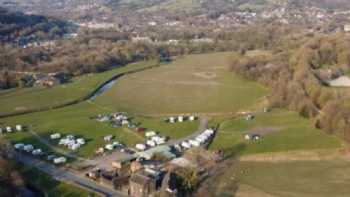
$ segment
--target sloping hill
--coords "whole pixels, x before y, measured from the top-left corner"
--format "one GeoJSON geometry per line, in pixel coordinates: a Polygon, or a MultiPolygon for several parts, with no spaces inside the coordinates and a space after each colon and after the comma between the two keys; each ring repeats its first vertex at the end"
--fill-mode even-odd
{"type": "Polygon", "coordinates": [[[61,36],[68,31],[68,23],[55,19],[48,18],[43,16],[35,15],[26,15],[22,13],[18,12],[12,12],[0,7],[0,41],[19,41],[20,39],[31,40],[53,38],[59,36],[61,36]]]}

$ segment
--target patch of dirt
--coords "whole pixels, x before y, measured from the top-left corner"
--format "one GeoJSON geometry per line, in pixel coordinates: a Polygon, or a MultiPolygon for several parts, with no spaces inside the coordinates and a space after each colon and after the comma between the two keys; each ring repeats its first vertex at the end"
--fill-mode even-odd
{"type": "Polygon", "coordinates": [[[256,188],[249,185],[242,184],[238,186],[240,187],[239,188],[235,196],[238,197],[274,197],[274,196],[256,188]]]}
{"type": "Polygon", "coordinates": [[[13,110],[18,111],[24,111],[28,109],[29,108],[25,107],[19,106],[21,107],[17,107],[13,110]]]}
{"type": "Polygon", "coordinates": [[[176,81],[175,80],[171,81],[170,80],[168,81],[153,79],[138,79],[137,82],[140,83],[144,84],[147,83],[157,83],[167,85],[186,85],[207,86],[218,86],[223,85],[218,82],[212,81],[188,81],[184,80],[176,81]]]}
{"type": "Polygon", "coordinates": [[[277,132],[281,130],[281,128],[275,127],[257,127],[255,128],[254,128],[248,131],[247,133],[250,134],[257,134],[262,136],[277,132]]]}
{"type": "Polygon", "coordinates": [[[244,156],[239,159],[241,161],[264,162],[271,162],[275,163],[282,162],[303,161],[318,161],[329,160],[340,159],[348,161],[350,161],[350,159],[349,155],[342,153],[339,148],[338,150],[321,150],[299,151],[293,151],[283,152],[273,153],[269,153],[250,155],[244,156]]]}
{"type": "Polygon", "coordinates": [[[217,74],[212,72],[197,72],[192,74],[194,75],[201,78],[208,79],[213,79],[217,78],[217,74]]]}
{"type": "Polygon", "coordinates": [[[337,87],[350,87],[350,78],[346,76],[342,76],[338,78],[333,80],[329,81],[330,86],[337,87]]]}

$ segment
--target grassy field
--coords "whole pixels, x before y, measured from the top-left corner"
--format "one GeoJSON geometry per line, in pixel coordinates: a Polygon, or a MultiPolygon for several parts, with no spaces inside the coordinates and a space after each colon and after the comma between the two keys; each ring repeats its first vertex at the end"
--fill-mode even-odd
{"type": "Polygon", "coordinates": [[[222,149],[228,152],[245,154],[286,151],[295,150],[318,149],[324,149],[340,147],[341,143],[336,137],[326,134],[322,131],[312,127],[310,121],[299,116],[297,113],[281,109],[275,109],[270,112],[257,114],[253,120],[247,121],[244,117],[228,120],[224,120],[221,124],[217,135],[210,148],[213,149],[222,149]],[[258,141],[248,142],[244,140],[244,134],[249,133],[258,133],[264,131],[262,139],[258,141]]]}
{"type": "Polygon", "coordinates": [[[168,65],[127,76],[119,80],[116,85],[95,100],[98,105],[111,107],[118,110],[151,115],[187,113],[224,113],[235,112],[246,108],[250,108],[260,101],[267,92],[262,86],[257,83],[246,80],[229,71],[229,58],[232,53],[215,53],[211,54],[191,55],[185,57],[181,57],[168,65]]]}
{"type": "MultiPolygon", "coordinates": [[[[112,133],[115,137],[115,140],[131,146],[144,141],[144,136],[136,132],[125,127],[117,128],[113,128],[109,123],[99,122],[90,118],[99,114],[108,114],[114,112],[110,109],[101,107],[89,101],[63,108],[49,111],[30,114],[7,118],[0,121],[0,126],[20,124],[29,125],[33,131],[49,141],[49,135],[56,132],[63,134],[72,134],[87,139],[87,144],[83,146],[76,152],[78,155],[86,157],[93,156],[95,150],[105,144],[103,137],[112,133]]],[[[158,131],[162,134],[174,139],[183,137],[197,130],[198,126],[198,121],[172,124],[165,123],[162,118],[149,118],[135,117],[132,121],[141,123],[141,127],[144,127],[150,130],[158,131]]],[[[43,144],[36,138],[27,132],[18,132],[10,134],[6,134],[5,137],[14,142],[30,143],[47,151],[51,149],[43,144]]],[[[51,145],[57,146],[57,141],[50,141],[51,145]]],[[[62,147],[60,148],[68,152],[62,147]]]]}
{"type": "MultiPolygon", "coordinates": [[[[79,104],[59,109],[31,114],[23,115],[0,120],[5,125],[14,125],[18,123],[25,125],[30,125],[32,129],[42,137],[49,140],[49,135],[55,132],[58,132],[62,134],[72,134],[87,139],[87,144],[79,149],[79,155],[84,156],[91,156],[97,148],[105,144],[103,140],[103,136],[111,134],[115,135],[117,141],[130,145],[143,141],[143,136],[138,135],[137,133],[126,128],[112,128],[108,123],[102,123],[90,118],[99,114],[112,113],[107,109],[102,109],[89,102],[84,102],[79,104]]],[[[18,142],[29,142],[35,144],[40,144],[37,139],[28,133],[21,133],[7,134],[7,139],[18,142]]],[[[53,146],[58,142],[52,142],[53,146]]]]}
{"type": "Polygon", "coordinates": [[[33,110],[40,108],[55,106],[71,102],[81,98],[87,95],[104,82],[113,76],[117,74],[133,70],[150,66],[155,64],[155,62],[141,62],[143,63],[131,64],[127,66],[114,69],[106,72],[95,74],[89,74],[74,78],[72,82],[50,88],[40,87],[6,90],[7,91],[0,91],[0,115],[3,114],[13,113],[17,112],[33,110]]]}
{"type": "MultiPolygon", "coordinates": [[[[310,197],[345,197],[350,195],[350,162],[339,160],[336,161],[309,161],[287,162],[278,163],[258,162],[241,162],[238,173],[237,172],[241,184],[251,186],[264,195],[256,195],[259,196],[267,196],[266,193],[271,196],[288,197],[297,197],[301,196],[310,197]]],[[[237,196],[244,196],[239,191],[237,196]]],[[[250,189],[244,193],[249,194],[250,189]]],[[[251,197],[253,195],[247,195],[251,197]]]]}

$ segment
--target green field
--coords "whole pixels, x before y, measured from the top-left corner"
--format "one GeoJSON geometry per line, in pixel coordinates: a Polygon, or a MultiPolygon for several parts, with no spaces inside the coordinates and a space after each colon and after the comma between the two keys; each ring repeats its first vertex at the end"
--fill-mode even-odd
{"type": "Polygon", "coordinates": [[[218,133],[210,148],[213,149],[222,149],[228,152],[244,154],[260,153],[296,150],[317,149],[324,149],[340,147],[341,143],[336,137],[325,134],[323,131],[313,128],[309,120],[301,117],[297,113],[281,109],[275,109],[270,112],[257,114],[253,120],[247,121],[244,117],[221,121],[217,119],[221,124],[218,133]],[[253,132],[266,129],[266,135],[263,135],[261,140],[247,142],[244,138],[244,134],[253,132]]]}
{"type": "MultiPolygon", "coordinates": [[[[43,112],[18,116],[5,119],[2,119],[2,122],[6,121],[6,125],[14,125],[18,123],[31,126],[32,130],[39,134],[42,137],[49,139],[49,135],[55,132],[58,132],[62,134],[72,134],[87,139],[87,144],[77,151],[82,156],[92,156],[97,148],[105,144],[103,140],[103,136],[111,134],[115,135],[117,141],[130,145],[143,141],[143,136],[138,135],[137,133],[126,128],[112,128],[108,123],[102,123],[90,118],[99,114],[109,113],[113,112],[106,109],[102,109],[90,102],[84,102],[79,104],[59,109],[43,112]]],[[[12,141],[21,142],[30,142],[38,145],[37,139],[27,133],[18,132],[13,134],[7,134],[6,137],[12,141]]],[[[57,142],[52,142],[53,146],[57,144],[57,142]]]]}
{"type": "Polygon", "coordinates": [[[20,88],[9,90],[4,91],[0,91],[0,115],[4,114],[28,111],[49,107],[62,105],[82,98],[86,96],[90,93],[96,88],[104,82],[113,76],[117,74],[133,70],[144,68],[155,64],[155,62],[141,62],[143,63],[131,64],[127,66],[114,69],[106,72],[95,74],[89,74],[74,78],[72,82],[50,88],[41,87],[25,88],[20,89],[20,88]]]}
{"type": "MultiPolygon", "coordinates": [[[[59,109],[31,114],[24,115],[2,119],[0,126],[20,124],[27,125],[34,131],[42,137],[49,140],[49,135],[56,132],[63,134],[71,134],[82,137],[88,140],[87,144],[83,146],[76,152],[78,155],[88,157],[93,156],[95,150],[105,144],[103,137],[110,134],[114,135],[116,140],[130,146],[133,146],[137,143],[144,142],[144,136],[136,132],[125,127],[118,128],[114,128],[108,123],[104,122],[100,122],[90,118],[99,114],[107,114],[115,112],[109,109],[101,107],[96,105],[92,102],[84,102],[79,104],[59,109]]],[[[141,123],[141,127],[151,130],[157,131],[164,135],[174,139],[185,136],[197,130],[198,126],[198,121],[172,124],[165,123],[163,118],[154,118],[136,117],[132,119],[135,122],[141,123]]],[[[27,132],[18,132],[10,134],[6,134],[5,137],[14,142],[30,143],[42,148],[45,150],[50,150],[50,148],[41,143],[33,136],[27,132]]],[[[57,145],[57,141],[50,141],[53,146],[57,145]]]]}
{"type": "MultiPolygon", "coordinates": [[[[309,161],[287,162],[276,163],[260,162],[241,162],[237,175],[238,175],[240,184],[248,185],[266,195],[255,195],[258,196],[265,196],[269,193],[269,196],[290,197],[298,197],[302,196],[309,197],[345,197],[350,195],[350,163],[347,161],[338,160],[336,161],[309,161]]],[[[249,189],[245,196],[254,197],[253,195],[249,195],[249,189]]],[[[237,196],[243,196],[245,195],[239,195],[239,191],[237,196]]],[[[228,175],[232,175],[232,173],[227,173],[228,175]]]]}
{"type": "MultiPolygon", "coordinates": [[[[216,53],[214,54],[196,55],[180,58],[171,64],[122,77],[111,89],[101,95],[94,101],[89,101],[58,109],[1,119],[0,126],[20,124],[28,126],[44,139],[48,139],[50,134],[57,132],[64,134],[73,134],[87,139],[88,143],[76,152],[82,156],[92,156],[97,148],[104,145],[103,136],[111,134],[116,135],[116,140],[130,146],[144,141],[144,137],[134,131],[127,128],[113,128],[107,123],[101,123],[90,118],[99,114],[106,114],[118,111],[126,111],[131,113],[140,112],[150,113],[160,117],[149,118],[142,116],[134,115],[134,121],[141,123],[141,127],[157,131],[174,139],[184,137],[196,131],[198,127],[198,121],[173,124],[168,124],[164,122],[162,114],[167,113],[206,112],[219,113],[232,112],[254,106],[266,92],[264,88],[256,83],[247,81],[235,75],[228,70],[228,58],[231,53],[216,53]],[[142,77],[149,78],[157,77],[156,82],[144,83],[142,77]],[[140,95],[136,97],[132,96],[136,91],[140,95]],[[129,92],[128,88],[138,88],[129,92]],[[176,77],[179,81],[172,84],[176,77]],[[157,80],[165,82],[159,84],[157,80]]],[[[85,83],[77,81],[72,83],[72,87],[84,87],[86,95],[90,87],[95,87],[114,74],[152,65],[148,62],[129,66],[105,73],[86,76],[84,80],[92,83],[85,83]]],[[[14,142],[20,142],[31,143],[46,150],[50,149],[38,141],[35,137],[28,133],[6,134],[6,138],[14,142]]],[[[49,89],[40,95],[49,101],[51,93],[55,96],[59,90],[49,89]]],[[[73,98],[78,95],[83,95],[83,93],[73,93],[73,98]]],[[[66,97],[62,96],[51,100],[58,100],[66,97]]],[[[34,106],[40,102],[32,101],[34,106]]],[[[34,91],[33,96],[40,93],[34,91]]],[[[3,97],[12,93],[4,93],[3,97]]],[[[50,142],[53,146],[58,142],[50,142]]]]}
{"type": "Polygon", "coordinates": [[[247,108],[251,108],[258,102],[262,100],[267,91],[264,87],[255,82],[246,80],[229,71],[229,58],[232,53],[215,53],[211,54],[191,55],[179,58],[169,64],[153,69],[126,76],[119,80],[116,85],[95,100],[98,105],[105,106],[121,111],[127,111],[135,113],[151,115],[189,113],[226,113],[235,112],[247,108]]]}

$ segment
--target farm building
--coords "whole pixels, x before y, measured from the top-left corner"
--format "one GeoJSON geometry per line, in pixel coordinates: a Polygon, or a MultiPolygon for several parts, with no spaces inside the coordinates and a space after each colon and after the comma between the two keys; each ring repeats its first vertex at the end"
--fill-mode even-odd
{"type": "Polygon", "coordinates": [[[149,175],[145,173],[140,172],[133,175],[131,177],[129,181],[130,191],[130,195],[136,197],[144,197],[148,196],[157,190],[157,181],[156,177],[149,175]]]}
{"type": "Polygon", "coordinates": [[[112,164],[113,167],[119,169],[123,168],[126,165],[132,164],[130,163],[136,160],[136,157],[132,155],[129,155],[121,158],[117,158],[117,160],[113,161],[112,164]]]}
{"type": "Polygon", "coordinates": [[[41,86],[50,87],[52,86],[61,84],[60,80],[57,79],[51,76],[43,76],[45,77],[41,77],[36,80],[35,84],[41,86]]]}

